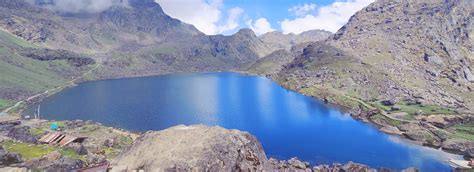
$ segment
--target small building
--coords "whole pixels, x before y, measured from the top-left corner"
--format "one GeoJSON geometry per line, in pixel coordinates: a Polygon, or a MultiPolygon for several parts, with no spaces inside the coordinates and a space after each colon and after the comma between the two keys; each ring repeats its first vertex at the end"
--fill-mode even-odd
{"type": "Polygon", "coordinates": [[[53,145],[66,146],[67,144],[75,142],[76,143],[82,143],[86,138],[87,137],[83,137],[68,135],[62,133],[56,132],[50,132],[39,139],[39,142],[48,144],[53,145]]]}

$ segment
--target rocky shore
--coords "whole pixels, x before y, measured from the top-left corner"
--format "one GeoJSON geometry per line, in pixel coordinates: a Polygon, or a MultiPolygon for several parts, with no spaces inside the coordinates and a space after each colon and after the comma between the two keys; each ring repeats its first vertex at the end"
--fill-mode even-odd
{"type": "MultiPolygon", "coordinates": [[[[186,126],[182,125],[173,127],[160,131],[151,131],[141,134],[134,133],[101,125],[101,124],[89,121],[59,121],[61,133],[87,136],[85,142],[70,144],[65,147],[41,144],[38,140],[47,133],[52,131],[46,128],[51,124],[51,121],[39,120],[31,120],[27,121],[21,120],[20,123],[0,123],[0,171],[22,171],[33,170],[62,171],[76,171],[83,168],[110,164],[110,171],[131,171],[135,170],[156,171],[269,171],[307,171],[324,172],[328,171],[351,172],[394,171],[386,168],[375,169],[368,166],[352,162],[344,164],[321,165],[313,166],[296,158],[292,158],[288,160],[277,160],[273,158],[268,158],[257,138],[246,132],[225,129],[217,126],[213,127],[201,125],[186,126]]],[[[419,171],[413,168],[409,168],[405,171],[419,171]]]]}
{"type": "Polygon", "coordinates": [[[445,129],[460,124],[473,123],[474,115],[469,114],[449,115],[438,115],[416,116],[414,120],[407,120],[396,118],[393,114],[389,114],[379,109],[371,109],[373,110],[361,111],[355,111],[353,110],[349,112],[353,118],[375,125],[383,132],[388,134],[397,135],[413,141],[418,144],[443,150],[447,152],[463,155],[466,159],[470,159],[474,158],[474,141],[452,137],[450,131],[445,129]]]}

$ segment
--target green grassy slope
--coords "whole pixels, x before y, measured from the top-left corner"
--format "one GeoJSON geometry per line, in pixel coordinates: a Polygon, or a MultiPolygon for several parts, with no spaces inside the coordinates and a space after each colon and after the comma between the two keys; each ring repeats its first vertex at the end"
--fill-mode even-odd
{"type": "Polygon", "coordinates": [[[25,48],[42,48],[21,39],[5,31],[0,30],[0,91],[0,111],[12,105],[16,101],[23,99],[27,97],[64,84],[73,77],[80,74],[89,67],[74,67],[65,60],[42,61],[22,56],[18,52],[25,48]]]}

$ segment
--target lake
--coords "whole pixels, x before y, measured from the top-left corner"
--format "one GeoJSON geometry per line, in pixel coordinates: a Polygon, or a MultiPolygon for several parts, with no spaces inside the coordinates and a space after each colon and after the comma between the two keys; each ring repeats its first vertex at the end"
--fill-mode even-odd
{"type": "MultiPolygon", "coordinates": [[[[217,125],[227,128],[247,131],[256,136],[263,146],[268,156],[280,159],[288,159],[295,156],[314,165],[319,164],[345,163],[351,161],[368,165],[377,168],[382,166],[398,170],[412,166],[417,167],[425,171],[450,171],[450,167],[444,162],[449,158],[459,159],[460,156],[448,154],[441,151],[408,143],[402,139],[379,132],[376,128],[353,119],[348,115],[317,100],[283,88],[270,80],[262,77],[252,76],[246,76],[234,73],[198,73],[194,74],[177,74],[149,77],[85,82],[44,99],[41,103],[41,117],[53,120],[70,120],[77,119],[97,121],[109,126],[117,127],[135,131],[159,130],[180,124],[198,124],[217,125]]],[[[36,106],[27,109],[26,114],[32,115],[36,109],[36,106]]]]}

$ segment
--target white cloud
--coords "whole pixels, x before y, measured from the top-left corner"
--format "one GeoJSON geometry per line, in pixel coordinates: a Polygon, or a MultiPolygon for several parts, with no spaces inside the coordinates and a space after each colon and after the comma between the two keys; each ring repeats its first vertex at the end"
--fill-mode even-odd
{"type": "Polygon", "coordinates": [[[307,15],[309,13],[314,12],[315,8],[316,10],[317,5],[312,3],[308,3],[306,4],[298,5],[293,7],[287,10],[294,15],[299,17],[307,15]]]}
{"type": "Polygon", "coordinates": [[[228,10],[228,17],[226,21],[226,24],[221,26],[217,26],[217,33],[224,33],[224,32],[232,30],[238,27],[239,25],[239,21],[244,10],[238,7],[235,7],[228,10]]]}
{"type": "Polygon", "coordinates": [[[184,22],[194,25],[197,29],[205,33],[210,35],[223,33],[227,31],[230,31],[238,27],[240,18],[243,11],[241,8],[235,7],[227,11],[228,16],[226,21],[222,22],[223,14],[222,10],[223,4],[223,0],[154,0],[159,3],[163,9],[165,13],[184,22]]]}
{"type": "Polygon", "coordinates": [[[42,1],[44,3],[38,3],[41,2],[41,1],[32,0],[28,0],[25,2],[28,2],[32,4],[37,4],[44,8],[50,9],[50,10],[59,12],[70,13],[94,13],[101,12],[105,10],[113,5],[118,5],[123,4],[119,2],[114,0],[55,0],[54,3],[47,1],[42,1]]]}
{"type": "Polygon", "coordinates": [[[375,0],[343,0],[341,1],[337,1],[327,6],[322,6],[318,8],[316,14],[307,14],[294,19],[286,19],[281,22],[281,28],[284,33],[293,33],[298,34],[308,30],[318,29],[322,29],[330,31],[335,32],[343,26],[354,13],[363,8],[375,0]]]}
{"type": "Polygon", "coordinates": [[[254,23],[252,19],[246,21],[246,25],[251,29],[258,35],[260,35],[269,32],[274,31],[276,30],[272,28],[270,23],[268,22],[266,18],[258,18],[254,23]]]}

